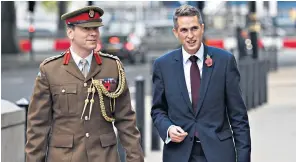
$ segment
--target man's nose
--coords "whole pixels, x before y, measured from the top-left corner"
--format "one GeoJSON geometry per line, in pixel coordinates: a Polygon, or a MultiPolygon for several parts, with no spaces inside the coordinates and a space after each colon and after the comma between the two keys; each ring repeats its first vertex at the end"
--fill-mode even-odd
{"type": "Polygon", "coordinates": [[[191,32],[189,29],[188,33],[187,37],[188,35],[188,38],[192,38],[193,36],[192,30],[191,32]]]}
{"type": "Polygon", "coordinates": [[[98,29],[97,28],[93,28],[91,29],[90,30],[90,35],[94,36],[98,35],[98,29]]]}

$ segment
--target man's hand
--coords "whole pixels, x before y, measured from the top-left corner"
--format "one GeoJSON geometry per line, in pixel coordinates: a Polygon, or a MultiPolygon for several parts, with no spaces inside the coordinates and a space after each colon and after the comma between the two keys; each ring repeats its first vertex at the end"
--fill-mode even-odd
{"type": "Polygon", "coordinates": [[[170,137],[172,142],[174,142],[179,143],[183,141],[188,134],[188,133],[184,131],[181,127],[177,126],[172,126],[169,130],[169,137],[170,137]]]}

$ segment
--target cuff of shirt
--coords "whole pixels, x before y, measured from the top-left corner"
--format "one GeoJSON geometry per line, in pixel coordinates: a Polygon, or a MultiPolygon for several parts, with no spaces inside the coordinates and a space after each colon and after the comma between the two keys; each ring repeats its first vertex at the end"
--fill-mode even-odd
{"type": "Polygon", "coordinates": [[[176,125],[172,125],[168,128],[167,132],[167,136],[165,142],[165,144],[168,144],[171,140],[171,138],[169,136],[169,129],[174,126],[176,125]]]}

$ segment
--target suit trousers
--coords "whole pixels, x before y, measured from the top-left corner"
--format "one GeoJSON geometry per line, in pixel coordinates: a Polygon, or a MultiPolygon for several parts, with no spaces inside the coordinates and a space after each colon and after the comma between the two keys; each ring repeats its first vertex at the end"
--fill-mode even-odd
{"type": "Polygon", "coordinates": [[[205,155],[202,148],[201,143],[197,140],[195,140],[195,141],[192,148],[191,154],[189,160],[189,162],[207,162],[206,157],[205,159],[205,155]]]}

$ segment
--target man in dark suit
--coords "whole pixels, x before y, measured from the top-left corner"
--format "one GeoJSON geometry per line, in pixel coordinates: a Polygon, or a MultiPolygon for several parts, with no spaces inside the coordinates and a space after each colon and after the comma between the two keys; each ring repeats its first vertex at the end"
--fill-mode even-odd
{"type": "Polygon", "coordinates": [[[250,162],[251,145],[249,125],[247,111],[241,93],[239,84],[240,76],[234,56],[230,53],[224,50],[204,45],[202,41],[204,30],[204,25],[199,11],[193,7],[188,5],[184,5],[175,10],[173,32],[182,44],[182,47],[166,54],[156,60],[153,67],[153,102],[151,114],[154,123],[161,137],[165,143],[163,151],[163,162],[250,162]]]}

